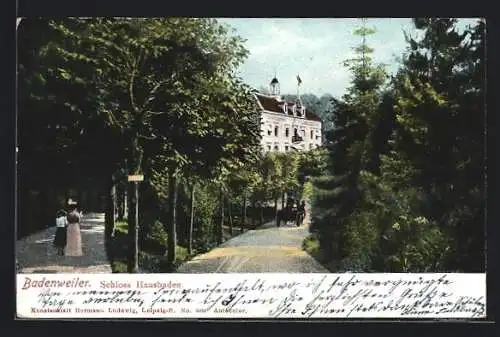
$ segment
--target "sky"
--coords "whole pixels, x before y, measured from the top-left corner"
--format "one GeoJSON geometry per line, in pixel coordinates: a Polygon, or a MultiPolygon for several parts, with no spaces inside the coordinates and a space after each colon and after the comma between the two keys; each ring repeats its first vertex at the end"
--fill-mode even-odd
{"type": "MultiPolygon", "coordinates": [[[[342,64],[344,60],[354,56],[352,48],[361,42],[361,37],[353,35],[353,31],[360,26],[361,20],[354,18],[347,19],[293,18],[225,18],[218,21],[228,24],[234,28],[236,34],[246,39],[245,46],[250,52],[248,59],[237,72],[248,84],[257,89],[263,86],[267,88],[275,73],[280,83],[281,94],[295,94],[297,90],[297,74],[302,79],[300,93],[312,93],[318,96],[329,93],[336,97],[343,95],[350,82],[350,73],[342,64]]],[[[403,30],[415,35],[411,19],[406,18],[367,19],[367,28],[376,28],[376,33],[368,37],[367,42],[374,50],[373,57],[374,62],[386,64],[389,72],[394,73],[398,67],[397,59],[406,48],[403,30]]],[[[472,22],[476,19],[462,19],[460,27],[472,22]]]]}

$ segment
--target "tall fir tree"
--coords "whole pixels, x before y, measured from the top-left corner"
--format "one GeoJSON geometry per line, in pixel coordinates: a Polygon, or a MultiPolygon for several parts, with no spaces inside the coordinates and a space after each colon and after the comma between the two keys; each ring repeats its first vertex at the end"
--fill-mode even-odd
{"type": "Polygon", "coordinates": [[[383,65],[377,65],[373,63],[372,56],[374,50],[368,45],[367,38],[375,33],[375,29],[367,28],[366,19],[362,19],[362,26],[354,31],[355,35],[361,37],[362,41],[358,46],[354,47],[355,57],[345,61],[345,65],[351,72],[353,77],[351,86],[341,100],[333,100],[332,122],[334,126],[333,130],[327,133],[327,146],[330,156],[330,174],[320,178],[315,181],[316,198],[314,204],[316,214],[323,214],[316,219],[321,244],[329,256],[338,255],[342,257],[349,255],[349,239],[346,240],[345,233],[352,225],[350,216],[356,211],[362,196],[362,189],[359,178],[362,171],[371,169],[372,135],[377,118],[377,110],[380,103],[381,91],[386,80],[386,75],[383,65]]]}

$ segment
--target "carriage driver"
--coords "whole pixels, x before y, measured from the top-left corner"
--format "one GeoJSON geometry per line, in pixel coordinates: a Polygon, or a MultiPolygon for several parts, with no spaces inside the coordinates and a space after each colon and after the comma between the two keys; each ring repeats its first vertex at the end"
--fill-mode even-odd
{"type": "Polygon", "coordinates": [[[305,202],[303,199],[299,205],[298,204],[297,211],[297,216],[298,214],[297,222],[297,226],[300,226],[305,218],[306,213],[305,206],[305,202]]]}

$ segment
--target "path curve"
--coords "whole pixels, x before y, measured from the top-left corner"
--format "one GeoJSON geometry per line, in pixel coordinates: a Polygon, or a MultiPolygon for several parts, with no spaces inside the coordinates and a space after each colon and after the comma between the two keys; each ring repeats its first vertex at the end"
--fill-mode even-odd
{"type": "Polygon", "coordinates": [[[276,227],[274,222],[269,222],[258,229],[249,231],[229,240],[218,247],[205,254],[197,256],[179,267],[177,273],[297,273],[328,273],[328,270],[323,267],[313,258],[302,249],[302,242],[309,234],[307,225],[299,227],[290,224],[286,226],[276,227]]]}

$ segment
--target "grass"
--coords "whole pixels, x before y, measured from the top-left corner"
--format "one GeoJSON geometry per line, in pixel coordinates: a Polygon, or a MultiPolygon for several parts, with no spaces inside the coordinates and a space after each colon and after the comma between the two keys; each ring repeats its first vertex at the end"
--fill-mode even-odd
{"type": "MultiPolygon", "coordinates": [[[[186,261],[190,258],[185,247],[177,246],[176,249],[176,259],[173,266],[168,266],[166,261],[166,257],[164,254],[163,256],[150,254],[143,252],[139,252],[139,263],[140,269],[146,272],[151,273],[167,273],[172,272],[176,270],[178,266],[186,261]]],[[[111,265],[113,273],[127,273],[127,262],[126,258],[120,258],[112,261],[111,265]]]]}
{"type": "Polygon", "coordinates": [[[327,261],[323,252],[321,248],[317,234],[313,233],[306,237],[303,242],[302,247],[305,252],[306,252],[325,268],[331,272],[335,272],[337,269],[337,261],[327,261]]]}

